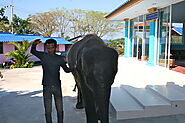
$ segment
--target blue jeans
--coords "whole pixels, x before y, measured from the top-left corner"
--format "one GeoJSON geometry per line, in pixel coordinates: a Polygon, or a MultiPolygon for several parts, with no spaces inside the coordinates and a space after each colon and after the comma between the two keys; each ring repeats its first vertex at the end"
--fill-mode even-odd
{"type": "Polygon", "coordinates": [[[44,101],[45,115],[46,123],[52,123],[52,112],[51,114],[52,110],[52,95],[54,96],[55,104],[57,113],[58,123],[63,123],[63,102],[62,95],[61,86],[43,86],[43,97],[44,101]]]}

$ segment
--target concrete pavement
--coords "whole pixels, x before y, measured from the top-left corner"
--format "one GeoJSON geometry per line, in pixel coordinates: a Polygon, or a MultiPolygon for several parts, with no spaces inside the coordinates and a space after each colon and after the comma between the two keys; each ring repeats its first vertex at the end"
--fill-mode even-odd
{"type": "MultiPolygon", "coordinates": [[[[0,123],[45,123],[44,116],[44,111],[42,97],[42,88],[41,84],[42,74],[42,70],[41,66],[35,66],[37,67],[22,69],[22,68],[10,70],[1,70],[5,78],[4,80],[0,80],[0,123]]],[[[144,87],[149,84],[160,84],[164,85],[167,82],[174,82],[180,85],[184,85],[185,79],[185,75],[172,71],[170,71],[160,67],[150,67],[145,65],[146,63],[137,61],[132,59],[126,59],[122,57],[119,60],[119,70],[115,80],[114,86],[118,86],[122,84],[130,85],[136,87],[144,87]]],[[[86,119],[84,110],[79,110],[75,109],[76,97],[76,93],[72,91],[75,83],[73,77],[70,73],[65,73],[61,69],[61,75],[62,85],[64,100],[65,123],[85,123],[85,119],[86,119]]],[[[123,120],[117,121],[115,118],[115,112],[112,106],[110,104],[110,123],[185,123],[185,115],[180,115],[170,116],[151,118],[144,118],[127,120],[123,120]]],[[[56,113],[55,108],[53,108],[53,119],[54,123],[56,123],[56,113]]],[[[52,106],[54,107],[54,102],[52,106]]]]}

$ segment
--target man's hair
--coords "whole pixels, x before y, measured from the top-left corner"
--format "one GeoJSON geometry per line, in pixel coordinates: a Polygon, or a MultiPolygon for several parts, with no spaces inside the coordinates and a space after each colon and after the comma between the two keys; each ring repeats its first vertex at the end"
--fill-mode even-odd
{"type": "Polygon", "coordinates": [[[57,41],[54,39],[47,39],[45,43],[44,42],[45,45],[48,44],[54,43],[55,47],[57,47],[57,41]]]}

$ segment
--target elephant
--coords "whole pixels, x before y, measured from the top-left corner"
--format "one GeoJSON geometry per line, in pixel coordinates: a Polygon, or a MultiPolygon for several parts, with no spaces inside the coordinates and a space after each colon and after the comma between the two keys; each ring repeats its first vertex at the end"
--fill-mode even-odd
{"type": "Polygon", "coordinates": [[[81,40],[77,42],[72,45],[68,52],[67,59],[67,60],[69,67],[74,68],[76,65],[76,70],[72,72],[73,75],[77,85],[78,91],[77,102],[76,106],[77,108],[81,108],[85,107],[86,117],[86,122],[89,123],[98,123],[99,120],[102,123],[109,123],[109,102],[111,91],[111,86],[113,83],[118,70],[118,54],[116,50],[112,48],[110,48],[106,46],[101,38],[94,34],[88,34],[81,40]]]}

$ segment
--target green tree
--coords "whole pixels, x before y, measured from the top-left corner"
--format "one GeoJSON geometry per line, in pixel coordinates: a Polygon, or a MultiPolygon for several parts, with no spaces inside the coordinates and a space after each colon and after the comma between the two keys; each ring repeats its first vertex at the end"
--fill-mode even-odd
{"type": "Polygon", "coordinates": [[[13,23],[12,21],[13,27],[14,30],[13,30],[15,34],[37,34],[39,33],[34,32],[32,28],[31,23],[29,19],[24,19],[26,20],[22,19],[16,15],[14,15],[13,18],[13,23]]]}
{"type": "Polygon", "coordinates": [[[9,32],[11,28],[10,27],[8,17],[3,14],[5,14],[5,10],[6,9],[2,8],[0,10],[0,32],[9,32]]]}
{"type": "Polygon", "coordinates": [[[85,26],[84,22],[85,12],[87,11],[79,9],[73,9],[75,10],[71,10],[70,13],[70,21],[69,19],[70,23],[70,28],[69,28],[71,33],[73,37],[75,37],[79,35],[84,35],[85,34],[83,30],[81,29],[85,26]]]}
{"type": "Polygon", "coordinates": [[[103,17],[108,13],[105,13],[97,11],[87,11],[78,9],[76,10],[72,10],[71,19],[72,30],[70,31],[72,32],[74,36],[88,34],[86,33],[91,33],[96,34],[100,37],[102,37],[108,34],[108,33],[119,32],[121,29],[121,23],[110,22],[103,17]]]}
{"type": "Polygon", "coordinates": [[[62,9],[57,9],[51,12],[53,16],[54,20],[55,19],[56,28],[55,32],[56,30],[56,33],[58,33],[60,37],[64,37],[68,35],[69,33],[70,16],[70,11],[64,8],[62,9]]]}
{"type": "Polygon", "coordinates": [[[0,21],[4,21],[5,24],[9,24],[9,22],[8,17],[3,14],[5,14],[5,10],[6,9],[2,8],[0,10],[0,21]]]}
{"type": "Polygon", "coordinates": [[[96,34],[100,37],[102,37],[108,34],[108,33],[119,32],[121,28],[121,24],[119,23],[112,22],[105,19],[105,17],[104,16],[108,13],[105,13],[97,11],[88,11],[90,12],[86,12],[85,19],[86,24],[89,29],[89,32],[87,33],[92,33],[96,34]]]}
{"type": "Polygon", "coordinates": [[[92,33],[96,34],[100,37],[102,37],[109,34],[110,33],[119,32],[121,29],[122,25],[118,22],[112,22],[105,19],[104,16],[108,13],[105,13],[97,11],[88,11],[79,9],[69,10],[68,10],[64,8],[62,9],[57,9],[49,12],[39,13],[35,14],[37,15],[32,15],[31,14],[30,19],[33,24],[34,29],[37,33],[38,32],[44,36],[50,36],[53,34],[58,34],[63,37],[67,36],[68,35],[75,37],[75,36],[89,34],[87,33],[92,33]]]}
{"type": "Polygon", "coordinates": [[[31,21],[34,31],[35,31],[41,34],[42,36],[49,37],[54,33],[57,32],[57,25],[55,20],[57,19],[54,18],[54,14],[51,12],[45,12],[43,13],[38,13],[35,15],[31,15],[29,18],[31,21]]]}
{"type": "Polygon", "coordinates": [[[11,28],[9,24],[5,24],[4,21],[0,21],[0,32],[10,32],[11,28]]]}
{"type": "Polygon", "coordinates": [[[113,40],[107,40],[112,43],[110,44],[108,44],[108,46],[115,49],[116,51],[117,49],[118,54],[122,55],[123,53],[124,55],[124,38],[121,38],[113,40]]]}
{"type": "Polygon", "coordinates": [[[33,62],[31,60],[33,59],[29,58],[33,55],[31,55],[27,53],[26,53],[28,49],[32,44],[32,42],[28,42],[26,39],[25,41],[19,42],[10,42],[10,44],[13,44],[16,48],[17,50],[7,53],[4,55],[8,58],[13,57],[16,62],[16,65],[14,67],[20,68],[24,68],[31,67],[33,66],[33,62]]]}

